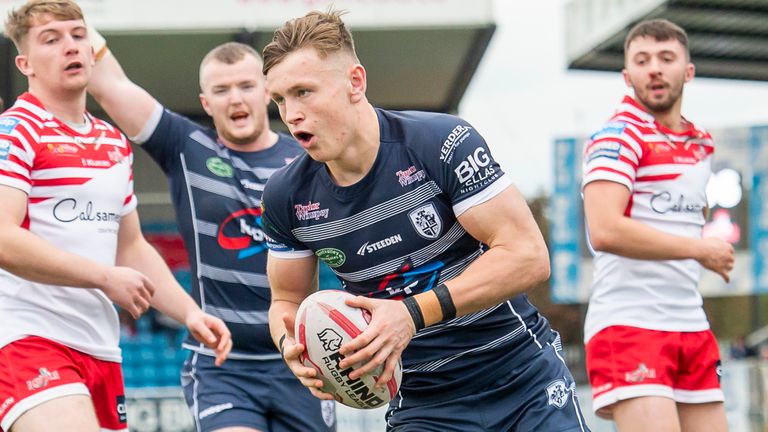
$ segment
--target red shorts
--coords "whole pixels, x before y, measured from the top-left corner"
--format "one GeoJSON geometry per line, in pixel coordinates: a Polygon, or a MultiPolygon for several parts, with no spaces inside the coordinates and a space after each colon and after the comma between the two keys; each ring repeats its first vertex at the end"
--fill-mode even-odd
{"type": "Polygon", "coordinates": [[[720,358],[718,345],[712,331],[688,332],[678,332],[658,331],[625,326],[612,326],[602,330],[588,341],[586,348],[586,366],[593,392],[593,409],[600,417],[612,419],[611,405],[619,401],[644,396],[658,396],[670,398],[680,403],[703,403],[723,401],[724,396],[720,386],[720,358]]]}
{"type": "MultiPolygon", "coordinates": [[[[25,412],[47,401],[64,396],[75,395],[89,395],[92,399],[96,415],[102,430],[119,431],[127,431],[124,388],[120,363],[103,361],[55,342],[40,337],[32,336],[11,343],[0,349],[0,431],[8,431],[13,423],[25,412]]],[[[53,422],[50,428],[55,429],[53,422]]]]}

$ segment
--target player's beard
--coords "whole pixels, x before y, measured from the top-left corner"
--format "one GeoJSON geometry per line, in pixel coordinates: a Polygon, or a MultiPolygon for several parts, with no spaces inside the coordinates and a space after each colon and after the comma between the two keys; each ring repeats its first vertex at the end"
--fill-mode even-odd
{"type": "Polygon", "coordinates": [[[259,123],[255,124],[251,133],[247,135],[243,136],[242,135],[238,136],[234,135],[227,127],[217,128],[219,132],[224,139],[233,144],[239,146],[243,146],[248,145],[253,143],[260,137],[264,130],[265,125],[261,122],[257,122],[259,123]]]}
{"type": "Polygon", "coordinates": [[[651,98],[649,95],[650,90],[645,88],[639,89],[635,88],[635,94],[640,101],[647,109],[653,113],[666,113],[673,107],[682,96],[684,82],[683,78],[669,83],[666,97],[660,100],[651,98]]]}

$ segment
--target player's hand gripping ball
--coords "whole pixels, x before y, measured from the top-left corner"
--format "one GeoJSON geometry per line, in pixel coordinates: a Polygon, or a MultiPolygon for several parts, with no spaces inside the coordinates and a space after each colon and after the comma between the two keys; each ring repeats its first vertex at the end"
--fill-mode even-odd
{"type": "Polygon", "coordinates": [[[338,365],[344,357],[339,352],[339,348],[363,332],[367,327],[371,317],[369,312],[364,309],[347,306],[344,300],[355,296],[344,291],[336,290],[324,290],[312,294],[303,301],[298,310],[295,323],[296,340],[306,348],[300,359],[305,366],[315,368],[324,384],[322,391],[334,395],[337,401],[345,405],[355,408],[367,409],[376,408],[389,402],[397,393],[402,377],[402,367],[399,361],[396,367],[393,378],[382,388],[376,389],[375,384],[384,367],[381,366],[372,372],[353,380],[348,377],[353,370],[352,366],[342,370],[338,365]]]}

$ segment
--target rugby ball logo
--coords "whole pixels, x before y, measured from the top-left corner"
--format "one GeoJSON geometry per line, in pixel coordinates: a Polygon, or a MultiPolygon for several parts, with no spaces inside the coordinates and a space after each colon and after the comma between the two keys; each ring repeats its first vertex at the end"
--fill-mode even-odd
{"type": "Polygon", "coordinates": [[[371,318],[369,312],[363,309],[347,306],[344,301],[354,295],[338,290],[324,290],[311,295],[302,302],[297,313],[295,332],[298,342],[305,346],[305,350],[301,357],[302,362],[305,366],[313,368],[318,372],[318,377],[324,384],[322,391],[333,395],[338,402],[354,408],[368,409],[380,407],[396,397],[402,378],[402,365],[398,362],[394,375],[383,388],[377,389],[375,384],[383,370],[381,366],[372,372],[355,379],[348,377],[355,367],[340,368],[340,363],[345,357],[339,353],[339,348],[359,335],[366,329],[371,318]]]}
{"type": "Polygon", "coordinates": [[[341,345],[342,337],[332,329],[326,328],[321,332],[317,334],[319,340],[323,345],[323,349],[327,351],[338,351],[341,345]]]}

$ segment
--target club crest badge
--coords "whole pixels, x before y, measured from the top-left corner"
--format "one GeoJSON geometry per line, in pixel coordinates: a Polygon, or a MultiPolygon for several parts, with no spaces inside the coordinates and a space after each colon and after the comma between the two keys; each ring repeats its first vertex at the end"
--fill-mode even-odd
{"type": "Polygon", "coordinates": [[[432,240],[437,239],[442,231],[442,222],[436,209],[432,203],[428,203],[413,210],[408,213],[409,218],[416,231],[421,237],[432,240]]]}
{"type": "Polygon", "coordinates": [[[556,380],[548,385],[546,389],[548,404],[554,406],[559,409],[561,409],[567,404],[569,395],[567,386],[563,380],[556,380]]]}

